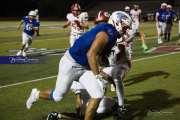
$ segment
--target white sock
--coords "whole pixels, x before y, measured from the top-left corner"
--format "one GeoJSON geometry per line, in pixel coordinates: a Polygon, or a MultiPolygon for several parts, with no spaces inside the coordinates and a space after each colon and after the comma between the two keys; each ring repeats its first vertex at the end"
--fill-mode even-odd
{"type": "Polygon", "coordinates": [[[120,106],[124,106],[124,90],[123,81],[121,80],[116,79],[114,80],[116,87],[116,92],[118,99],[118,105],[120,106]]]}

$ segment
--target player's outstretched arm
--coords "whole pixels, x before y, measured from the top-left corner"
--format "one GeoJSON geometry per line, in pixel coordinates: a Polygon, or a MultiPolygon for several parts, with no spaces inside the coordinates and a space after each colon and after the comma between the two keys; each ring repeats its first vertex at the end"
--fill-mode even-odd
{"type": "Polygon", "coordinates": [[[70,26],[70,21],[67,21],[66,24],[65,24],[61,27],[66,28],[69,26],[70,26]]]}
{"type": "Polygon", "coordinates": [[[18,31],[21,27],[23,23],[23,20],[21,20],[17,27],[17,29],[18,31]]]}

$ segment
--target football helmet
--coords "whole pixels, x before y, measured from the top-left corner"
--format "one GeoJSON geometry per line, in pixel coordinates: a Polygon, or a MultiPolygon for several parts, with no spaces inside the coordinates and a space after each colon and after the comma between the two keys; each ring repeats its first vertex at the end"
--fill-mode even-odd
{"type": "Polygon", "coordinates": [[[125,6],[124,10],[126,11],[124,12],[129,12],[130,11],[130,7],[129,6],[125,6]]]}
{"type": "Polygon", "coordinates": [[[167,7],[167,3],[162,3],[161,6],[161,8],[166,8],[167,7]]]}
{"type": "Polygon", "coordinates": [[[77,3],[73,4],[71,7],[71,11],[81,11],[81,8],[79,4],[77,3]]]}
{"type": "Polygon", "coordinates": [[[108,22],[110,15],[108,12],[102,10],[100,11],[99,11],[95,18],[94,23],[96,24],[100,22],[108,22]]]}
{"type": "Polygon", "coordinates": [[[117,11],[113,12],[109,19],[108,23],[113,25],[119,33],[123,33],[124,32],[129,28],[131,27],[132,21],[131,17],[126,13],[122,11],[117,11]]]}
{"type": "Polygon", "coordinates": [[[36,12],[35,11],[31,11],[27,14],[30,16],[36,16],[36,12]]]}
{"type": "Polygon", "coordinates": [[[172,9],[172,6],[171,5],[167,5],[167,8],[172,9]]]}
{"type": "Polygon", "coordinates": [[[76,3],[72,5],[71,8],[71,12],[76,16],[78,16],[80,14],[81,8],[79,4],[77,3],[76,3]]]}

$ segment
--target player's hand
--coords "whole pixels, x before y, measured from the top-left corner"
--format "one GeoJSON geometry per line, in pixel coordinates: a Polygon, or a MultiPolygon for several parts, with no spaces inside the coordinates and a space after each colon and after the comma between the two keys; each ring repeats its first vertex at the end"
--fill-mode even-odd
{"type": "Polygon", "coordinates": [[[114,84],[114,82],[111,76],[110,76],[101,70],[100,71],[100,75],[102,78],[103,79],[113,84],[114,84]]]}
{"type": "Polygon", "coordinates": [[[20,29],[19,25],[17,28],[17,31],[21,30],[20,29]]]}

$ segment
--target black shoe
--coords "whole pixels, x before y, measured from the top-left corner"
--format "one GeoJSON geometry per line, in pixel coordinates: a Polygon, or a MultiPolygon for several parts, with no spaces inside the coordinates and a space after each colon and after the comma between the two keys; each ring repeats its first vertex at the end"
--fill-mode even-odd
{"type": "Polygon", "coordinates": [[[124,120],[124,117],[126,110],[124,107],[125,106],[118,106],[118,108],[117,108],[115,113],[114,116],[114,120],[124,120]]]}
{"type": "Polygon", "coordinates": [[[61,114],[60,114],[56,112],[53,112],[49,113],[46,120],[59,120],[61,118],[61,114]]]}

